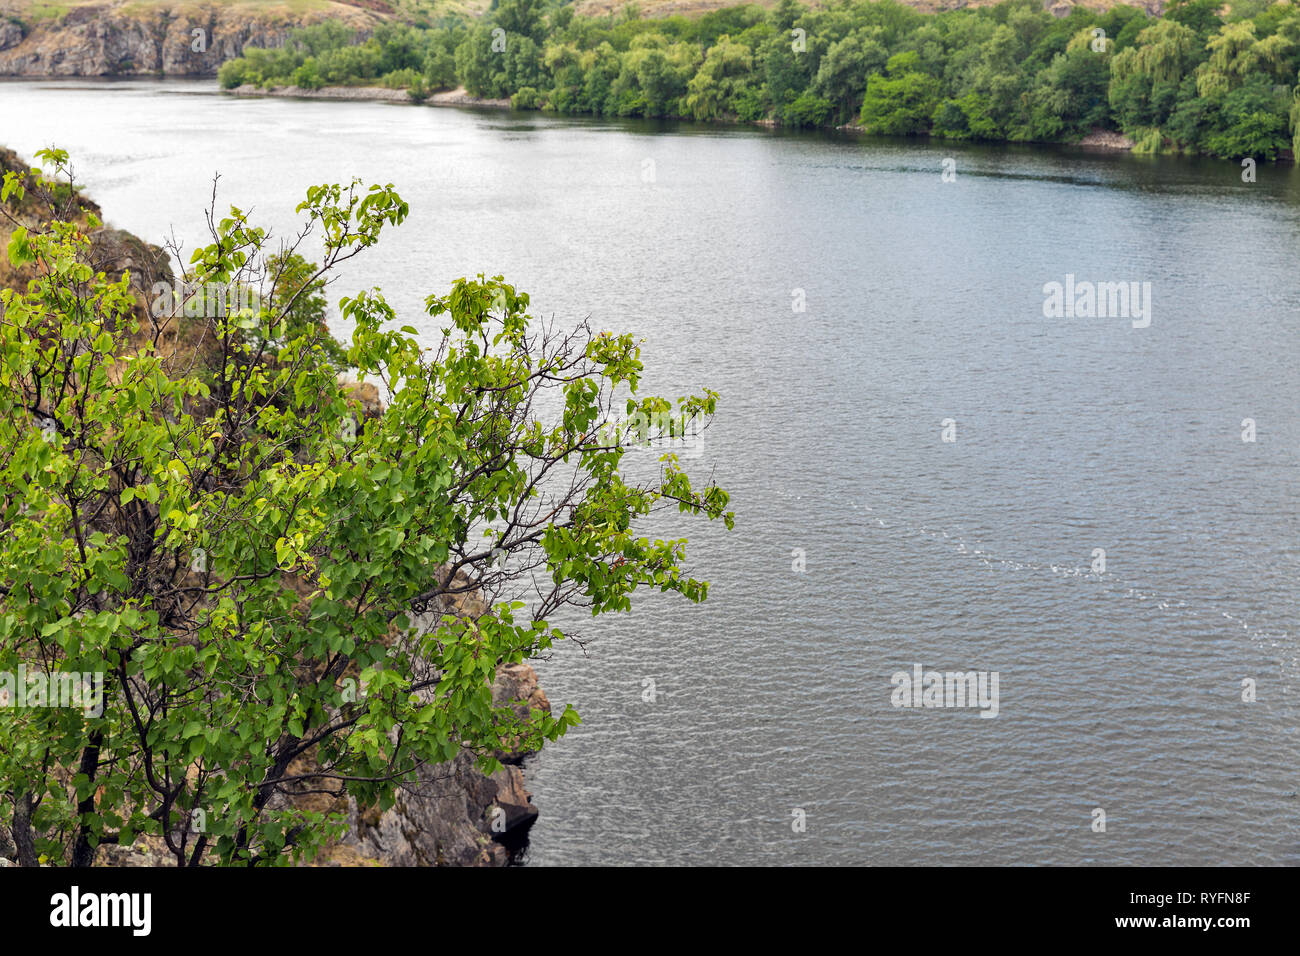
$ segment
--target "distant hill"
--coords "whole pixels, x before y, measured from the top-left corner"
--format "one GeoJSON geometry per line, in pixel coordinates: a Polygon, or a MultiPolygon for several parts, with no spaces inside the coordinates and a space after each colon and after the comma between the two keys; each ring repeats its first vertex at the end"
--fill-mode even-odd
{"type": "Polygon", "coordinates": [[[487,8],[489,0],[109,0],[0,0],[0,76],[122,76],[159,74],[187,76],[214,76],[222,62],[239,56],[245,45],[272,47],[283,45],[292,29],[327,19],[338,20],[363,37],[388,18],[426,24],[449,14],[478,14],[487,8]]]}

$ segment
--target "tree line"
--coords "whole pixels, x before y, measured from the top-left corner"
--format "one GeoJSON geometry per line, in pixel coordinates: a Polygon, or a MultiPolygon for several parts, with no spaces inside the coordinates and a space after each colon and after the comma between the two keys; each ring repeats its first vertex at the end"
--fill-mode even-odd
{"type": "Polygon", "coordinates": [[[499,0],[482,20],[449,19],[425,26],[388,22],[361,42],[338,22],[298,29],[283,49],[247,49],[219,71],[222,87],[376,85],[407,90],[414,100],[460,85],[476,97],[509,98],[513,107],[571,114],[773,123],[793,127],[857,126],[869,133],[993,141],[1073,142],[1099,127],[1127,133],[1141,152],[1180,151],[1271,160],[1300,145],[1300,8],[1285,2],[1242,0],[1228,9],[1217,0],[1174,0],[1159,18],[1123,4],[1102,12],[1076,7],[1061,19],[1043,10],[1038,0],[1008,0],[995,6],[925,14],[892,0],[844,0],[814,10],[794,0],[782,0],[772,9],[742,4],[691,18],[642,19],[633,5],[616,15],[588,18],[553,0],[499,0]]]}

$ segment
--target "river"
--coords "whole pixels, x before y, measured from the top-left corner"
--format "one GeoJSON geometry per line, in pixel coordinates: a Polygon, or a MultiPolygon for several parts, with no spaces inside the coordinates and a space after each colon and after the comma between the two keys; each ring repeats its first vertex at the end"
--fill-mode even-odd
{"type": "Polygon", "coordinates": [[[553,702],[576,704],[586,722],[529,763],[528,777],[539,811],[523,864],[1300,864],[1297,742],[1300,468],[1300,170],[1263,164],[1250,184],[1235,163],[1036,147],[998,147],[364,103],[217,96],[214,83],[0,82],[0,143],[27,155],[52,142],[71,151],[81,180],[112,223],[157,243],[173,233],[190,251],[199,243],[212,174],[221,173],[219,199],[286,233],[307,185],[352,179],[393,184],[412,207],[409,220],[346,270],[331,299],[377,284],[408,322],[431,334],[421,301],[459,276],[498,272],[533,297],[533,312],[644,336],[648,391],[674,395],[706,385],[721,392],[720,412],[692,466],[732,491],[736,531],[666,520],[655,532],[687,531],[692,566],[713,584],[707,604],[645,597],[630,615],[580,621],[588,647],[563,646],[537,668],[553,702]],[[894,707],[892,675],[923,669],[998,672],[998,710],[894,707]],[[1045,317],[1045,283],[1137,282],[1148,316],[1045,317]]]}

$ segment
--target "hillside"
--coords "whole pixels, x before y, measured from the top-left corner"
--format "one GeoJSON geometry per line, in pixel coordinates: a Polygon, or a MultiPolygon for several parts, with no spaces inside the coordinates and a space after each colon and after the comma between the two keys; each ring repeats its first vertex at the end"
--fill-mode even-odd
{"type": "MultiPolygon", "coordinates": [[[[678,15],[695,16],[736,5],[736,0],[635,0],[635,6],[645,19],[678,15]]],[[[994,6],[1001,0],[898,0],[906,5],[928,13],[958,8],[994,6]]],[[[1070,9],[1076,6],[1091,10],[1107,10],[1116,5],[1119,0],[1044,0],[1043,7],[1059,15],[1066,15],[1070,9]]],[[[628,4],[628,0],[575,0],[574,7],[579,14],[590,16],[606,15],[623,10],[628,4]]],[[[1156,14],[1163,8],[1164,0],[1128,0],[1128,5],[1141,7],[1156,14]]],[[[776,0],[750,0],[754,5],[770,8],[776,6],[776,0]]],[[[812,0],[805,4],[814,8],[827,5],[812,0]]]]}
{"type": "MultiPolygon", "coordinates": [[[[222,63],[239,56],[245,46],[282,47],[292,28],[335,19],[363,38],[385,19],[427,25],[449,16],[482,14],[491,0],[118,0],[109,3],[102,0],[0,0],[0,76],[122,76],[141,75],[214,76],[222,63]]],[[[634,5],[644,18],[701,14],[737,4],[731,0],[640,0],[634,5]]],[[[997,0],[902,0],[926,13],[959,7],[991,5],[997,0]]],[[[627,0],[575,0],[576,12],[597,16],[623,11],[627,0]]],[[[1045,0],[1043,7],[1062,17],[1076,4],[1075,0],[1045,0]]],[[[1114,0],[1077,0],[1077,4],[1091,9],[1109,9],[1114,0]]],[[[1158,12],[1163,0],[1140,0],[1136,4],[1158,12]]],[[[775,0],[762,0],[760,5],[771,6],[775,0]]]]}
{"type": "Polygon", "coordinates": [[[187,76],[212,76],[223,62],[240,55],[244,46],[281,47],[292,29],[328,19],[339,21],[362,37],[387,18],[428,23],[443,15],[476,13],[487,7],[487,0],[259,0],[129,0],[105,3],[100,0],[67,0],[56,4],[39,0],[0,0],[0,76],[119,76],[159,74],[187,76]]]}

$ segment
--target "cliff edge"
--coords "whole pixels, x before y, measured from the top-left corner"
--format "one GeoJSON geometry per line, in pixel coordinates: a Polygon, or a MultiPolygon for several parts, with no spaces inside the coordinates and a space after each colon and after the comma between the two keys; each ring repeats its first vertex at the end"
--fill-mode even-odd
{"type": "Polygon", "coordinates": [[[62,7],[40,7],[18,0],[0,0],[0,75],[15,76],[118,77],[148,75],[214,77],[223,62],[240,56],[245,46],[282,47],[293,29],[328,19],[338,20],[363,39],[386,18],[386,4],[376,3],[376,9],[326,0],[314,0],[302,5],[223,3],[85,3],[62,7]]]}

